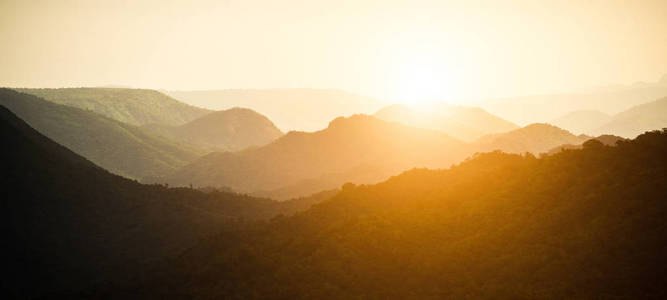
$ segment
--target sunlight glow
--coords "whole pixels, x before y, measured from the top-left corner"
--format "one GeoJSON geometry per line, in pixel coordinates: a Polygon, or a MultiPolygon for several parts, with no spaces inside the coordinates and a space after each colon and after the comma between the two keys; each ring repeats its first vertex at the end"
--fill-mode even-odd
{"type": "Polygon", "coordinates": [[[392,49],[389,57],[385,57],[385,61],[392,66],[388,69],[392,73],[383,75],[393,77],[392,94],[394,101],[417,108],[433,102],[451,102],[462,95],[457,82],[463,70],[457,68],[458,62],[469,57],[454,46],[441,43],[433,43],[431,37],[438,34],[417,28],[407,29],[401,35],[393,36],[387,44],[387,49],[392,49]]]}

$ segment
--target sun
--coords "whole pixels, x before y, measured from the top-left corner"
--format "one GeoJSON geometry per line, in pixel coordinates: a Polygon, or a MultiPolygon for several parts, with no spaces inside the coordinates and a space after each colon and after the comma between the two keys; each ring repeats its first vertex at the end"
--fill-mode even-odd
{"type": "Polygon", "coordinates": [[[445,101],[454,95],[451,84],[452,80],[447,68],[442,65],[437,57],[426,55],[416,55],[405,59],[397,65],[396,75],[395,96],[397,101],[403,104],[413,106],[421,106],[435,102],[441,101],[445,101]]]}

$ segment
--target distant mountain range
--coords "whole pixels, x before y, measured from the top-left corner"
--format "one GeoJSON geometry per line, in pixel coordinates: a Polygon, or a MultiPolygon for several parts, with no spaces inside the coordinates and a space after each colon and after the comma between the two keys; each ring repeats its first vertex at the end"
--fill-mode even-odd
{"type": "Polygon", "coordinates": [[[660,129],[667,127],[667,97],[651,102],[636,106],[632,108],[613,116],[612,120],[592,131],[595,134],[613,134],[622,136],[628,138],[633,138],[646,131],[660,129]]]}
{"type": "Polygon", "coordinates": [[[384,102],[336,89],[229,89],[225,90],[189,91],[163,91],[168,95],[189,104],[216,110],[221,110],[236,107],[242,107],[251,109],[268,117],[283,131],[314,131],[326,128],[328,122],[337,117],[363,113],[368,114],[375,112],[387,103],[384,102]]]}
{"type": "MultiPolygon", "coordinates": [[[[230,188],[239,192],[284,199],[339,187],[343,182],[374,183],[412,167],[445,167],[475,153],[497,150],[514,153],[530,152],[536,154],[550,151],[559,146],[576,147],[593,136],[611,133],[629,137],[640,132],[665,127],[665,99],[641,105],[611,117],[608,127],[600,127],[590,135],[576,135],[557,127],[545,124],[533,124],[523,128],[478,108],[440,104],[421,111],[398,105],[387,106],[375,113],[374,117],[358,115],[347,118],[337,118],[325,129],[315,132],[290,132],[285,135],[266,117],[250,109],[236,108],[216,112],[195,108],[155,91],[143,90],[82,88],[78,89],[33,89],[25,91],[68,104],[59,105],[23,94],[3,90],[3,103],[41,132],[112,172],[147,182],[163,182],[183,186],[230,188]],[[145,122],[156,120],[163,123],[147,123],[138,127],[103,116],[108,115],[129,122],[145,122]],[[71,106],[92,107],[92,111],[81,110],[71,106]]],[[[287,89],[283,90],[233,90],[200,92],[205,95],[239,96],[226,102],[244,101],[302,117],[321,121],[319,116],[358,109],[360,104],[377,105],[373,100],[334,90],[287,89]],[[331,110],[300,111],[322,104],[331,110]],[[279,103],[303,103],[296,109],[283,107],[279,103]],[[306,100],[311,95],[312,103],[306,100]]],[[[594,127],[594,123],[606,119],[604,113],[592,111],[579,111],[559,119],[560,124],[594,127]]]]}
{"type": "MultiPolygon", "coordinates": [[[[218,186],[229,187],[240,192],[268,191],[298,184],[306,180],[316,180],[328,174],[347,173],[354,169],[361,170],[373,174],[374,180],[380,180],[406,169],[417,167],[445,167],[464,158],[467,152],[464,143],[438,131],[421,129],[384,121],[366,115],[357,115],[347,118],[338,118],[332,121],[326,129],[312,133],[300,132],[290,132],[277,140],[263,147],[232,153],[212,153],[182,168],[163,180],[171,185],[218,186]]],[[[338,180],[331,181],[328,186],[311,185],[311,190],[299,190],[300,193],[309,194],[318,190],[338,187],[349,179],[339,176],[338,180]]],[[[294,197],[300,194],[283,194],[284,197],[294,197]]],[[[355,176],[363,176],[364,172],[358,171],[355,176]]]]}
{"type": "Polygon", "coordinates": [[[417,111],[404,105],[393,105],[383,108],[375,113],[374,116],[383,120],[402,123],[408,125],[421,128],[439,130],[449,135],[465,141],[472,141],[486,134],[504,132],[519,128],[519,126],[493,115],[479,108],[474,107],[454,106],[439,103],[421,111],[417,111]]]}
{"type": "Polygon", "coordinates": [[[549,123],[576,132],[596,135],[605,134],[619,135],[628,138],[633,138],[646,131],[659,129],[667,127],[667,96],[657,100],[638,105],[612,116],[596,111],[574,111],[549,123]]]}
{"type": "MultiPolygon", "coordinates": [[[[3,232],[3,253],[8,259],[3,265],[3,293],[4,297],[23,299],[89,289],[94,286],[103,286],[118,280],[124,281],[141,275],[151,263],[175,256],[204,238],[209,237],[241,219],[250,220],[267,219],[279,214],[290,214],[307,208],[314,203],[331,196],[329,192],[312,197],[280,202],[221,192],[204,193],[190,188],[171,189],[157,185],[147,186],[110,173],[37,132],[4,107],[0,106],[0,137],[6,145],[2,149],[2,173],[3,191],[1,217],[3,232]]],[[[3,100],[8,93],[22,95],[24,102],[32,101],[36,97],[5,89],[0,91],[3,100]]],[[[52,104],[52,110],[63,106],[52,104]]]]}
{"type": "Polygon", "coordinates": [[[582,143],[591,138],[587,136],[577,136],[549,124],[535,124],[503,133],[487,135],[473,142],[466,143],[436,130],[423,129],[381,120],[371,116],[356,115],[348,118],[338,118],[330,123],[329,128],[313,133],[291,132],[266,146],[234,153],[212,153],[156,181],[178,186],[209,186],[230,188],[237,191],[280,199],[285,199],[337,187],[346,182],[362,184],[378,182],[407,169],[418,167],[443,168],[460,161],[476,152],[499,150],[512,153],[530,152],[537,154],[548,151],[559,145],[582,143]]]}
{"type": "Polygon", "coordinates": [[[253,146],[262,146],[275,140],[283,134],[268,118],[249,109],[239,108],[233,108],[228,110],[212,112],[180,126],[170,126],[155,124],[144,125],[143,127],[168,138],[197,146],[203,148],[221,151],[237,151],[253,146]]]}
{"type": "Polygon", "coordinates": [[[539,95],[477,101],[472,101],[471,105],[479,106],[496,115],[520,125],[554,120],[574,111],[587,110],[599,111],[605,114],[613,115],[629,109],[634,106],[643,104],[667,96],[667,82],[662,80],[655,83],[646,83],[614,88],[608,88],[578,93],[573,93],[549,95],[539,95]]]}
{"type": "Polygon", "coordinates": [[[139,179],[148,176],[156,176],[171,172],[205,154],[203,150],[187,145],[174,142],[156,135],[151,132],[138,127],[117,121],[96,113],[69,106],[61,105],[46,101],[35,96],[22,93],[8,89],[0,89],[0,104],[6,107],[21,118],[38,131],[62,145],[72,150],[111,172],[132,178],[139,179]]]}
{"type": "Polygon", "coordinates": [[[594,110],[579,110],[568,113],[565,115],[549,122],[551,124],[578,134],[584,134],[589,133],[598,128],[602,125],[611,121],[613,119],[610,115],[594,110]]]}

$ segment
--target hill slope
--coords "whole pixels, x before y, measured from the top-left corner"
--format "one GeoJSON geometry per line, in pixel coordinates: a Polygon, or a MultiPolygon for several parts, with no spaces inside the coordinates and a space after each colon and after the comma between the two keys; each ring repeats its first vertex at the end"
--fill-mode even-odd
{"type": "MultiPolygon", "coordinates": [[[[228,298],[405,299],[563,299],[663,299],[667,294],[667,243],[665,236],[667,225],[667,155],[667,131],[649,133],[614,147],[606,147],[594,142],[585,144],[584,148],[543,158],[497,153],[482,154],[448,170],[412,170],[378,185],[356,187],[348,185],[337,196],[293,217],[276,219],[269,224],[226,232],[199,245],[154,271],[164,276],[133,283],[120,295],[144,298],[163,298],[170,295],[202,299],[228,298]]],[[[109,289],[112,295],[120,293],[118,289],[109,289]]]]}
{"type": "MultiPolygon", "coordinates": [[[[169,184],[186,186],[190,184],[197,186],[224,186],[244,192],[279,189],[306,180],[315,179],[327,174],[345,173],[363,166],[363,172],[376,174],[375,180],[381,180],[400,171],[418,166],[444,167],[463,158],[466,150],[463,143],[440,132],[415,128],[396,123],[385,122],[369,116],[358,115],[347,118],[338,118],[332,121],[327,129],[312,133],[292,132],[265,146],[236,153],[212,153],[180,169],[165,179],[169,184]],[[374,171],[382,168],[382,172],[374,171]]],[[[344,177],[330,182],[331,186],[315,186],[326,189],[337,187],[345,182],[344,177]]],[[[300,190],[301,193],[309,194],[318,190],[300,190]]],[[[296,195],[283,195],[287,197],[300,196],[296,195]]]]}
{"type": "Polygon", "coordinates": [[[213,112],[208,114],[180,126],[170,127],[172,126],[148,125],[143,127],[148,129],[174,140],[182,141],[186,143],[195,145],[199,147],[225,151],[237,151],[252,146],[262,146],[273,141],[283,134],[268,118],[249,109],[239,108],[233,108],[228,110],[213,112]]]}
{"type": "Polygon", "coordinates": [[[532,124],[509,132],[484,136],[473,143],[478,152],[484,152],[498,150],[510,153],[520,153],[529,152],[536,154],[548,151],[557,146],[568,144],[580,144],[591,138],[584,135],[576,136],[567,131],[548,124],[532,124]]]}
{"type": "Polygon", "coordinates": [[[467,141],[471,141],[487,134],[509,131],[518,128],[518,126],[491,114],[482,109],[473,107],[453,106],[439,103],[427,111],[423,112],[419,112],[411,109],[404,105],[392,105],[384,108],[376,112],[374,116],[383,120],[402,123],[408,125],[421,128],[440,130],[449,135],[467,141]]]}
{"type": "Polygon", "coordinates": [[[31,95],[21,93],[7,89],[0,89],[0,104],[8,108],[37,130],[50,138],[112,172],[134,178],[142,178],[146,176],[158,176],[172,171],[194,160],[204,153],[201,150],[167,140],[137,127],[116,121],[98,114],[72,107],[52,103],[31,95]]]}
{"type": "Polygon", "coordinates": [[[285,132],[294,130],[303,131],[314,131],[326,128],[328,121],[341,116],[363,113],[371,113],[382,107],[383,103],[374,99],[357,95],[340,90],[330,89],[230,89],[228,90],[191,91],[164,91],[170,96],[190,104],[211,109],[218,110],[240,107],[248,108],[266,116],[274,122],[278,128],[285,132]]]}
{"type": "Polygon", "coordinates": [[[210,113],[211,111],[182,103],[155,90],[116,88],[62,88],[58,89],[15,89],[21,92],[34,95],[52,102],[95,112],[115,120],[132,125],[157,124],[175,126],[183,124],[210,113]]]}
{"type": "Polygon", "coordinates": [[[657,130],[667,127],[667,97],[655,101],[639,105],[613,116],[612,120],[593,131],[597,134],[613,134],[622,136],[628,138],[633,138],[643,132],[650,130],[657,130]]]}
{"type": "Polygon", "coordinates": [[[590,134],[595,129],[612,120],[612,117],[599,111],[593,110],[580,110],[578,111],[574,111],[551,121],[549,123],[572,132],[580,134],[590,134]]]}
{"type": "Polygon", "coordinates": [[[3,234],[3,254],[9,258],[3,266],[1,277],[4,297],[13,298],[29,298],[54,292],[78,291],[99,284],[131,277],[142,271],[146,264],[176,255],[199,240],[220,230],[223,225],[238,218],[265,219],[280,213],[288,214],[306,208],[319,198],[280,202],[220,192],[205,193],[190,189],[170,189],[160,186],[146,186],[110,173],[38,133],[4,107],[0,106],[0,137],[8,146],[2,148],[2,172],[3,192],[1,216],[3,234]]]}

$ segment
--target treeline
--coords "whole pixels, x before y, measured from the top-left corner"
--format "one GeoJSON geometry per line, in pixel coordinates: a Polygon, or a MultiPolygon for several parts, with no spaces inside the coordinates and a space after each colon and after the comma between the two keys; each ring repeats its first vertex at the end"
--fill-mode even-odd
{"type": "Polygon", "coordinates": [[[541,158],[496,152],[479,154],[448,170],[413,169],[380,184],[356,186],[347,183],[336,196],[292,217],[276,217],[271,222],[228,229],[122,285],[107,286],[79,295],[111,298],[284,299],[304,298],[327,299],[367,298],[372,299],[465,299],[493,298],[502,299],[553,298],[586,299],[664,299],[667,295],[667,178],[667,130],[646,133],[631,141],[620,141],[614,148],[594,140],[586,142],[582,150],[568,150],[541,158]]]}

